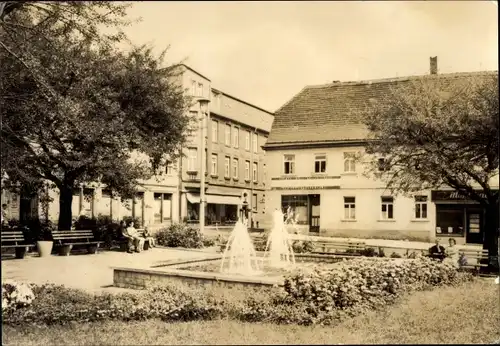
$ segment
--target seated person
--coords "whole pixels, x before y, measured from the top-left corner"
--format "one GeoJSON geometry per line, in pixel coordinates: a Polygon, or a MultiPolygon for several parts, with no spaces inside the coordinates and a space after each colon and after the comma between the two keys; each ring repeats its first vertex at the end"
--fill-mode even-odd
{"type": "Polygon", "coordinates": [[[132,244],[135,248],[135,252],[139,252],[143,249],[144,243],[144,238],[140,237],[140,236],[136,229],[135,229],[133,221],[130,221],[129,226],[124,229],[123,233],[122,233],[124,237],[128,238],[129,241],[128,246],[128,251],[126,252],[132,253],[132,244]]]}
{"type": "Polygon", "coordinates": [[[458,268],[459,266],[459,254],[458,249],[456,245],[456,240],[453,238],[449,238],[449,246],[446,250],[446,261],[450,262],[451,263],[456,267],[458,268]]]}
{"type": "Polygon", "coordinates": [[[145,240],[148,240],[151,247],[155,247],[156,245],[155,238],[151,236],[151,234],[149,232],[148,227],[145,227],[144,232],[144,236],[145,240]]]}
{"type": "Polygon", "coordinates": [[[434,259],[436,259],[443,260],[446,256],[446,251],[444,247],[440,245],[440,239],[438,238],[436,238],[435,243],[435,245],[430,248],[429,249],[429,256],[434,259]]]}

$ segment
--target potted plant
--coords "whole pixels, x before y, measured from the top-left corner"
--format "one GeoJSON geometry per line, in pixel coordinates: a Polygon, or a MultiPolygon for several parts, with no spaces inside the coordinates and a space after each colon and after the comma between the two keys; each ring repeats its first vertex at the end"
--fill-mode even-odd
{"type": "Polygon", "coordinates": [[[51,255],[53,246],[52,234],[51,231],[55,228],[53,224],[49,221],[39,222],[39,225],[37,235],[37,249],[40,257],[47,257],[51,255]]]}

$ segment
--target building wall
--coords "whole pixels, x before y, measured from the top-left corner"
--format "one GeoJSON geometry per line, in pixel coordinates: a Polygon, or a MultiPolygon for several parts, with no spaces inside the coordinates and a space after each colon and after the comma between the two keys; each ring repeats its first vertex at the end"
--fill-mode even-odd
{"type": "MultiPolygon", "coordinates": [[[[281,207],[281,195],[289,195],[320,194],[320,234],[333,236],[338,235],[354,237],[359,236],[368,237],[374,234],[398,237],[402,235],[423,239],[429,239],[433,237],[435,226],[435,206],[430,201],[430,191],[417,193],[428,197],[426,219],[415,219],[415,205],[413,197],[394,196],[393,209],[394,217],[390,220],[382,220],[381,211],[381,197],[391,195],[385,190],[383,182],[365,176],[363,162],[356,162],[355,172],[344,172],[344,153],[356,152],[363,153],[363,147],[334,147],[325,149],[311,149],[268,151],[265,159],[268,169],[268,182],[270,189],[266,194],[266,204],[268,211],[266,215],[266,226],[270,223],[272,211],[281,207]],[[344,220],[344,197],[355,197],[355,220],[344,220]],[[284,155],[295,155],[295,174],[285,175],[283,171],[284,167],[284,155]],[[326,171],[322,173],[314,173],[315,154],[326,156],[326,171]]],[[[302,230],[307,231],[307,226],[301,226],[302,230]]]]}

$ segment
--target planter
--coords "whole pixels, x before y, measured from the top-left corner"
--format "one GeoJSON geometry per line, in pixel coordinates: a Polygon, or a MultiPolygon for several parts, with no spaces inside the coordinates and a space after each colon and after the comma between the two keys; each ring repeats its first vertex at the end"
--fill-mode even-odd
{"type": "Polygon", "coordinates": [[[53,246],[53,241],[37,241],[37,246],[38,252],[40,257],[49,257],[51,254],[53,246]]]}

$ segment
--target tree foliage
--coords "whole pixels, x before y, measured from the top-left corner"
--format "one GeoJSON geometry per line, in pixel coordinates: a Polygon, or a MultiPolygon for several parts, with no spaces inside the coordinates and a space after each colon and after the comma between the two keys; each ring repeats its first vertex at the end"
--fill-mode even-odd
{"type": "Polygon", "coordinates": [[[384,158],[384,170],[380,170],[379,161],[374,161],[369,171],[388,182],[388,187],[395,191],[412,192],[424,189],[434,189],[447,185],[481,203],[485,202],[484,196],[477,193],[478,187],[493,201],[499,194],[491,189],[490,182],[498,173],[499,162],[498,143],[499,138],[498,99],[498,78],[496,74],[462,77],[432,77],[413,80],[393,87],[390,93],[366,108],[363,118],[370,132],[370,140],[366,152],[384,158]]]}
{"type": "Polygon", "coordinates": [[[121,39],[120,35],[103,35],[98,30],[98,25],[123,25],[125,6],[119,3],[98,2],[86,3],[77,2],[47,3],[28,2],[7,14],[4,5],[1,24],[8,30],[0,32],[0,80],[0,103],[2,147],[1,151],[2,167],[7,173],[11,186],[19,185],[39,187],[46,179],[58,187],[61,194],[59,226],[66,228],[71,220],[71,206],[72,190],[81,183],[102,182],[118,195],[131,196],[141,180],[151,177],[157,169],[176,156],[180,145],[186,140],[192,119],[184,115],[190,102],[177,82],[177,69],[161,67],[165,52],[157,58],[148,46],[135,47],[129,52],[118,51],[113,43],[121,39]],[[47,8],[51,11],[47,18],[42,17],[47,8]],[[102,16],[102,10],[110,10],[102,16]],[[91,21],[100,18],[96,23],[91,21]]]}
{"type": "MultiPolygon", "coordinates": [[[[377,158],[369,167],[368,173],[386,182],[390,190],[407,194],[428,189],[438,189],[449,186],[470,199],[478,202],[487,210],[485,242],[492,242],[497,232],[498,222],[499,115],[498,86],[498,73],[486,73],[464,74],[422,77],[399,83],[392,88],[390,92],[366,107],[361,117],[371,133],[366,150],[367,154],[377,158]]],[[[490,252],[497,253],[496,246],[491,245],[490,252]]]]}

